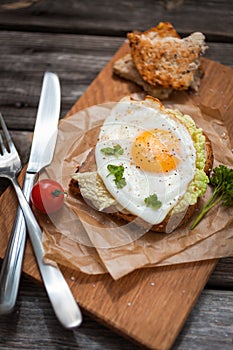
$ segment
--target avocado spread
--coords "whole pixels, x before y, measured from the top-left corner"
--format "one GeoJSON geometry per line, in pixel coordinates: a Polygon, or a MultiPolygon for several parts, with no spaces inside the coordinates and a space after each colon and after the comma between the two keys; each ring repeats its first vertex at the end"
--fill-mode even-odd
{"type": "MultiPolygon", "coordinates": [[[[174,115],[178,120],[186,126],[193,140],[196,153],[196,172],[194,178],[190,183],[185,194],[171,211],[172,214],[183,212],[188,206],[196,203],[198,198],[203,195],[206,191],[209,180],[204,171],[205,161],[206,163],[205,154],[205,139],[201,128],[197,128],[192,118],[188,115],[184,115],[178,111],[167,109],[167,111],[174,115]]],[[[96,171],[94,172],[76,173],[71,177],[78,181],[83,198],[89,199],[96,208],[101,211],[111,206],[118,206],[116,201],[107,190],[102,180],[96,171]]]]}

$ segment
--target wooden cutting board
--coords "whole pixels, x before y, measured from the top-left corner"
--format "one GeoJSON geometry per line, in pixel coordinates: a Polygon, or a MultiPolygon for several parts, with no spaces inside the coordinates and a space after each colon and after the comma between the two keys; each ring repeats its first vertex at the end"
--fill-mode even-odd
{"type": "MultiPolygon", "coordinates": [[[[76,299],[84,311],[126,337],[149,349],[170,349],[216,264],[217,260],[192,263],[173,266],[143,269],[134,272],[117,281],[112,280],[109,275],[91,276],[64,268],[62,269],[76,299]]],[[[132,92],[141,91],[135,85],[112,76],[112,65],[114,61],[128,51],[128,45],[124,44],[109,63],[92,83],[84,94],[73,107],[66,117],[86,107],[107,101],[117,101],[122,97],[132,92]]],[[[216,105],[216,114],[219,109],[223,113],[233,113],[231,104],[232,96],[231,88],[233,77],[233,71],[229,68],[212,61],[203,59],[205,74],[199,94],[192,94],[193,102],[210,106],[213,100],[216,105]],[[216,92],[219,92],[219,99],[216,98],[216,92]],[[213,99],[213,90],[215,94],[213,99]]],[[[0,230],[1,234],[0,245],[0,258],[3,258],[17,206],[17,202],[13,191],[10,186],[0,198],[0,230]]],[[[29,241],[27,244],[23,269],[24,273],[41,282],[40,276],[29,241]]],[[[24,175],[20,174],[20,182],[24,175]]]]}

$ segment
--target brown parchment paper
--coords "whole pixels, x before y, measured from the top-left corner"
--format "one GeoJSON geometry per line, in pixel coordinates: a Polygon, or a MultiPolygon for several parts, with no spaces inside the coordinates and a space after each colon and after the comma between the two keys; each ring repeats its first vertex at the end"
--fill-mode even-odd
{"type": "MultiPolygon", "coordinates": [[[[136,269],[151,266],[151,267],[217,258],[228,256],[233,256],[233,209],[220,206],[212,209],[194,230],[189,230],[190,225],[177,229],[171,234],[156,234],[136,225],[127,225],[113,220],[108,214],[99,213],[83,201],[75,198],[69,194],[66,198],[64,207],[57,213],[49,217],[40,215],[39,219],[43,229],[43,242],[45,249],[45,261],[53,261],[89,274],[96,274],[109,273],[114,279],[118,279],[136,269]]],[[[60,123],[58,138],[53,162],[40,176],[54,179],[62,184],[67,191],[71,175],[97,141],[99,129],[114,103],[107,103],[103,105],[94,106],[77,113],[60,123]]],[[[196,123],[205,130],[212,143],[215,158],[214,167],[221,163],[233,167],[233,158],[231,146],[233,134],[220,112],[210,108],[202,108],[202,112],[198,107],[194,105],[188,95],[183,94],[182,98],[175,98],[165,104],[169,107],[176,108],[192,116],[196,123]]],[[[211,191],[210,187],[205,196],[201,199],[200,208],[203,206],[211,191]]]]}

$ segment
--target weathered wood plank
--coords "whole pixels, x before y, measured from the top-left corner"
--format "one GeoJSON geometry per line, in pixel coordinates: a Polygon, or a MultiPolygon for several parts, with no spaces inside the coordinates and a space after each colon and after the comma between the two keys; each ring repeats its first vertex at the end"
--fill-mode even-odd
{"type": "MultiPolygon", "coordinates": [[[[43,287],[39,285],[29,278],[23,277],[21,282],[19,296],[14,313],[9,315],[0,317],[0,345],[1,349],[9,350],[18,349],[37,349],[41,348],[51,350],[79,349],[112,350],[116,349],[127,350],[140,349],[138,346],[121,337],[104,326],[98,323],[86,315],[84,315],[84,321],[81,327],[72,331],[64,330],[59,324],[55,318],[43,287]]],[[[190,315],[181,333],[178,337],[173,347],[173,350],[182,350],[211,349],[216,350],[222,348],[225,350],[232,349],[233,321],[233,293],[224,291],[204,290],[190,315]]]]}
{"type": "Polygon", "coordinates": [[[233,345],[233,314],[232,310],[233,300],[233,292],[208,290],[204,290],[191,313],[182,331],[174,344],[173,350],[189,350],[193,349],[206,350],[210,349],[215,350],[221,349],[228,350],[232,349],[233,345]]]}
{"type": "Polygon", "coordinates": [[[0,32],[0,45],[1,49],[0,62],[0,109],[9,123],[9,127],[24,130],[33,130],[43,75],[46,70],[50,70],[58,73],[61,82],[62,94],[62,104],[61,115],[64,116],[83,93],[91,82],[110,59],[114,53],[121,45],[123,41],[120,37],[113,40],[109,38],[68,35],[51,35],[36,33],[0,32]]]}
{"type": "Polygon", "coordinates": [[[220,259],[216,267],[207,284],[207,288],[224,289],[233,291],[233,257],[227,257],[229,258],[224,258],[220,259]]]}
{"type": "MultiPolygon", "coordinates": [[[[141,318],[139,317],[135,319],[135,314],[133,321],[131,319],[129,325],[135,333],[135,329],[140,329],[140,332],[144,332],[143,336],[145,337],[145,331],[150,331],[150,337],[149,339],[153,340],[153,344],[155,345],[156,336],[164,342],[165,334],[169,336],[169,335],[177,324],[174,320],[177,319],[177,315],[182,314],[185,305],[189,305],[193,306],[194,301],[189,294],[185,294],[188,296],[184,299],[184,294],[179,293],[179,286],[182,285],[181,289],[182,288],[186,289],[186,285],[190,286],[191,281],[195,292],[198,291],[198,285],[195,281],[203,279],[202,277],[204,276],[206,281],[207,274],[209,276],[208,272],[204,275],[202,272],[211,271],[206,269],[208,266],[208,264],[197,264],[188,270],[188,266],[184,266],[181,271],[183,278],[177,274],[177,270],[170,268],[165,275],[165,269],[162,270],[160,275],[157,274],[157,280],[161,281],[155,287],[162,293],[156,293],[157,298],[150,299],[150,305],[157,305],[154,309],[152,317],[145,317],[146,313],[141,311],[140,307],[137,309],[138,315],[144,315],[144,322],[138,323],[136,322],[141,318]],[[158,324],[155,314],[158,314],[158,310],[162,311],[159,314],[166,318],[167,316],[166,323],[163,328],[161,333],[161,321],[162,317],[160,317],[160,321],[158,324]],[[173,291],[173,296],[168,305],[169,296],[168,299],[165,292],[166,288],[173,291]],[[192,272],[192,277],[189,281],[187,274],[183,275],[185,271],[192,272]],[[153,338],[151,333],[153,329],[160,329],[157,334],[153,334],[153,338]],[[174,302],[176,297],[180,299],[179,306],[174,302]],[[170,322],[170,318],[174,316],[173,322],[173,323],[170,322]],[[167,302],[164,302],[160,299],[158,299],[162,297],[167,302]],[[170,329],[170,333],[167,333],[168,329],[170,329]],[[199,273],[196,273],[198,269],[199,273]],[[144,328],[141,328],[143,324],[144,328]]],[[[110,290],[113,289],[109,287],[106,289],[95,289],[94,291],[95,297],[87,299],[86,283],[83,283],[85,280],[83,276],[79,276],[84,280],[76,281],[77,286],[79,292],[85,291],[84,299],[82,305],[81,302],[81,296],[78,299],[81,305],[91,312],[93,313],[94,308],[93,304],[97,302],[101,303],[102,298],[104,297],[105,301],[104,305],[106,310],[110,310],[114,312],[115,317],[115,309],[117,306],[119,300],[122,304],[122,308],[126,307],[125,306],[125,300],[129,301],[129,294],[123,296],[124,297],[117,300],[114,298],[108,299],[111,295],[110,290]],[[107,305],[106,301],[110,302],[114,301],[113,305],[111,309],[105,306],[107,305]],[[96,294],[101,291],[100,295],[96,294]]],[[[113,92],[118,93],[115,97],[119,95],[119,91],[116,86],[117,86],[117,81],[114,80],[114,84],[116,84],[114,91],[114,86],[108,85],[109,90],[105,90],[103,85],[100,83],[98,84],[96,80],[95,83],[96,85],[92,84],[91,88],[88,89],[89,95],[89,100],[87,97],[87,104],[94,100],[94,103],[101,102],[107,96],[111,97],[113,92]],[[95,86],[101,88],[100,92],[96,97],[95,90],[96,92],[95,86]]],[[[146,291],[148,287],[148,281],[145,277],[142,281],[141,278],[139,284],[141,293],[137,292],[138,299],[140,296],[144,297],[143,304],[138,303],[139,306],[143,306],[145,311],[150,309],[148,302],[149,299],[145,300],[146,291]]],[[[220,79],[220,74],[214,62],[209,61],[209,63],[212,67],[215,66],[214,71],[219,73],[215,75],[220,79]]],[[[99,310],[95,315],[98,317],[100,317],[106,322],[107,318],[102,318],[99,312],[105,309],[98,306],[96,310],[99,310]]],[[[135,280],[133,280],[129,277],[127,279],[127,283],[132,283],[132,288],[136,288],[135,280]]],[[[109,73],[109,77],[111,78],[111,65],[109,64],[104,73],[109,73]]],[[[84,101],[84,97],[79,101],[82,107],[85,105],[84,101]]],[[[122,94],[127,93],[123,91],[123,90],[121,85],[120,90],[122,94]]],[[[93,289],[89,287],[90,296],[92,292],[93,294],[93,289]]],[[[106,82],[108,79],[102,79],[102,82],[106,82]]],[[[103,78],[103,71],[99,79],[103,78]]],[[[122,281],[117,285],[121,287],[122,281]]],[[[116,289],[116,295],[120,291],[116,289]]],[[[162,348],[168,348],[165,344],[162,348]]],[[[208,90],[208,86],[206,86],[206,93],[208,90]]],[[[129,311],[126,316],[130,316],[129,311]]],[[[208,80],[204,82],[209,84],[208,80]]],[[[129,334],[129,332],[124,332],[125,334],[129,334]]],[[[91,284],[92,279],[89,279],[91,284]]],[[[72,287],[74,288],[75,281],[72,287]]],[[[200,291],[202,289],[199,289],[198,296],[200,291]]],[[[135,339],[141,339],[139,338],[135,337],[135,339]]],[[[76,106],[76,110],[79,108],[76,106]]],[[[109,282],[107,281],[107,287],[109,282]]],[[[143,344],[149,344],[144,342],[143,344]]],[[[146,337],[146,342],[148,339],[146,337]]],[[[204,93],[203,96],[204,99],[204,93]]],[[[9,204],[9,198],[8,201],[9,204]]]]}
{"type": "Polygon", "coordinates": [[[15,310],[12,314],[0,317],[0,348],[5,350],[22,349],[45,349],[50,350],[81,349],[79,350],[96,349],[106,350],[115,349],[129,350],[139,348],[102,325],[98,323],[85,314],[83,323],[81,327],[72,331],[65,330],[58,322],[55,317],[44,288],[40,285],[27,277],[23,277],[21,281],[18,299],[15,310]]]}
{"type": "MultiPolygon", "coordinates": [[[[203,31],[207,36],[210,48],[205,56],[232,67],[233,46],[232,39],[232,27],[233,3],[227,0],[203,2],[197,1],[155,1],[149,0],[143,6],[141,0],[129,1],[113,1],[103,0],[79,2],[74,0],[58,1],[47,0],[31,1],[2,0],[0,6],[0,29],[7,29],[11,31],[0,31],[1,52],[0,57],[0,108],[9,123],[12,130],[17,129],[24,132],[13,132],[13,137],[25,163],[29,152],[31,134],[25,130],[33,130],[43,74],[46,69],[58,72],[62,87],[62,117],[83,93],[92,81],[122,43],[126,32],[133,29],[146,29],[162,20],[170,20],[182,35],[197,30],[203,31]],[[13,10],[2,9],[5,3],[14,3],[17,7],[17,2],[26,4],[24,8],[13,10]],[[47,35],[45,31],[64,34],[47,35]],[[26,32],[16,33],[13,29],[26,32]],[[95,34],[92,36],[74,34],[95,34]],[[112,39],[109,35],[119,36],[112,39]],[[38,30],[44,33],[32,32],[38,30]]],[[[37,349],[41,347],[48,349],[136,349],[136,346],[85,316],[83,326],[74,332],[66,331],[58,325],[43,288],[24,277],[22,281],[19,300],[14,314],[0,318],[0,348],[9,349],[37,349]]],[[[215,349],[232,349],[232,321],[233,257],[220,260],[205,289],[188,319],[174,346],[174,350],[215,349]],[[211,290],[211,288],[224,289],[229,291],[211,290]]]]}
{"type": "Polygon", "coordinates": [[[25,6],[20,8],[16,5],[7,7],[5,4],[11,2],[5,0],[0,6],[0,28],[14,28],[33,31],[45,31],[79,33],[109,35],[123,35],[129,30],[143,30],[153,26],[161,21],[168,21],[172,22],[179,32],[184,34],[196,30],[204,32],[208,36],[209,40],[223,40],[228,41],[232,40],[232,17],[233,9],[232,2],[227,0],[216,1],[212,0],[208,1],[208,3],[197,0],[183,1],[171,1],[166,0],[160,1],[149,0],[144,3],[140,0],[129,1],[119,0],[114,0],[110,2],[107,0],[88,0],[82,1],[66,0],[65,5],[63,0],[55,1],[51,0],[37,1],[27,1],[25,6]]]}
{"type": "MultiPolygon", "coordinates": [[[[9,128],[33,131],[43,75],[46,70],[57,72],[60,78],[62,90],[62,99],[61,116],[65,115],[79,98],[101,70],[107,63],[122,44],[124,40],[123,38],[115,38],[96,36],[77,35],[67,34],[53,34],[0,31],[0,45],[1,49],[0,62],[0,109],[9,124],[9,128]]],[[[233,44],[208,43],[210,47],[206,54],[207,58],[214,59],[226,65],[232,66],[233,48],[233,44]]]]}

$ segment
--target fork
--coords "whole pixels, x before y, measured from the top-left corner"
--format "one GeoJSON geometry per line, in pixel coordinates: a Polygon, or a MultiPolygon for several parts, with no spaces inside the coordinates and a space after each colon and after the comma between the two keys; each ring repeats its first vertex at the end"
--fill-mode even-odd
{"type": "MultiPolygon", "coordinates": [[[[64,277],[56,264],[52,265],[46,264],[43,262],[44,250],[42,243],[42,232],[39,225],[36,220],[31,208],[26,199],[21,189],[17,180],[17,175],[22,167],[20,158],[9,133],[1,113],[0,114],[0,123],[2,131],[2,136],[0,132],[0,177],[9,179],[13,185],[19,201],[20,206],[23,212],[29,235],[34,251],[39,269],[49,298],[54,311],[58,319],[65,328],[73,328],[80,325],[82,321],[82,316],[79,308],[64,277]]],[[[6,313],[6,310],[0,308],[0,314],[6,313]]]]}

